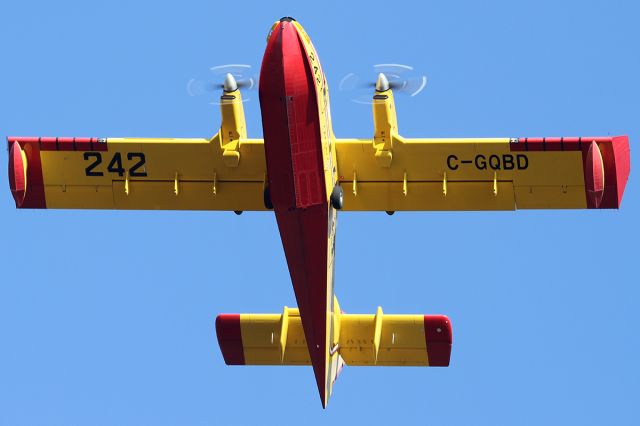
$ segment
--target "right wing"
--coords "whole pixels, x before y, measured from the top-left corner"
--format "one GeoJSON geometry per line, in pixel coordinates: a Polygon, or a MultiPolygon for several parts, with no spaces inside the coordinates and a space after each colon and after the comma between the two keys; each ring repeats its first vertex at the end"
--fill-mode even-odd
{"type": "Polygon", "coordinates": [[[384,143],[369,139],[335,139],[339,178],[344,191],[344,211],[355,211],[508,210],[525,209],[619,208],[629,172],[629,145],[627,136],[605,137],[561,138],[480,138],[407,139],[393,133],[384,143]]]}
{"type": "Polygon", "coordinates": [[[18,208],[97,209],[232,210],[266,210],[263,197],[266,175],[263,141],[256,139],[240,139],[224,145],[218,133],[213,139],[111,138],[64,138],[8,137],[10,186],[18,208]]]}

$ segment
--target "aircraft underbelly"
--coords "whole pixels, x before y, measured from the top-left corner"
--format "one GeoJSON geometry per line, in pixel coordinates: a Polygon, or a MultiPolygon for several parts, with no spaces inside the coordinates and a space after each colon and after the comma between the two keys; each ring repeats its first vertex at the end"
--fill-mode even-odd
{"type": "Polygon", "coordinates": [[[331,386],[329,346],[331,337],[330,316],[333,298],[333,248],[332,244],[336,212],[329,206],[325,188],[322,142],[318,104],[313,78],[304,49],[294,27],[288,23],[275,28],[271,37],[263,60],[260,79],[260,98],[265,145],[269,189],[303,326],[320,396],[325,406],[331,386]]]}

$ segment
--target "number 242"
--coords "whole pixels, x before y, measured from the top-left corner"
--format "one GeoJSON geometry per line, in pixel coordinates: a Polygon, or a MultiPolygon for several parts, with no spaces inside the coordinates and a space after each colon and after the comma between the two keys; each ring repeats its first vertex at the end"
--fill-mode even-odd
{"type": "MultiPolygon", "coordinates": [[[[127,161],[138,160],[132,167],[130,167],[128,172],[130,177],[146,177],[147,175],[146,168],[143,168],[140,172],[139,169],[144,166],[146,161],[144,153],[137,152],[126,153],[127,161]]],[[[102,162],[102,154],[99,152],[84,152],[84,159],[88,161],[92,159],[94,161],[85,168],[85,172],[86,176],[104,176],[103,172],[95,170],[102,162]]],[[[107,172],[112,173],[117,173],[120,177],[124,176],[126,170],[123,166],[122,157],[122,153],[116,152],[107,166],[107,172]]]]}

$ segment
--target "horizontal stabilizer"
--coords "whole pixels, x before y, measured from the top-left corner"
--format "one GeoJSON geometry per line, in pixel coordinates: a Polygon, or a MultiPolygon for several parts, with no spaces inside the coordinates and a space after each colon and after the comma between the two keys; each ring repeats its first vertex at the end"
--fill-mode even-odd
{"type": "MultiPolygon", "coordinates": [[[[338,351],[347,365],[356,366],[449,366],[452,341],[452,331],[449,319],[443,315],[385,315],[379,307],[376,314],[334,314],[335,342],[332,342],[331,351],[338,351]]],[[[216,329],[219,345],[227,365],[310,365],[310,359],[298,310],[285,307],[282,314],[220,314],[216,320],[216,329]]]]}

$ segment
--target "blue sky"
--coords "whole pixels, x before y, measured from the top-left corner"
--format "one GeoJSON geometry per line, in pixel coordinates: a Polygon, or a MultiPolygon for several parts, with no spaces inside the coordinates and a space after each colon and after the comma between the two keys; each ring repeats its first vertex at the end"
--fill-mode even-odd
{"type": "MultiPolygon", "coordinates": [[[[214,65],[241,62],[259,67],[270,25],[283,15],[295,16],[312,36],[330,83],[335,134],[339,137],[371,137],[371,108],[350,102],[348,94],[335,91],[343,75],[384,61],[411,64],[430,78],[426,91],[417,98],[397,97],[400,133],[406,136],[561,136],[629,134],[632,146],[632,172],[620,211],[528,211],[485,213],[341,213],[338,224],[336,288],[344,310],[371,314],[379,304],[387,313],[445,313],[451,318],[455,335],[450,369],[345,368],[326,412],[321,409],[311,368],[225,367],[215,339],[214,318],[220,312],[276,312],[295,303],[274,217],[269,213],[147,212],[81,211],[16,211],[5,174],[0,172],[0,218],[4,224],[0,249],[0,425],[188,425],[356,422],[365,424],[398,423],[442,425],[474,424],[638,424],[640,387],[638,224],[640,205],[637,178],[640,100],[639,10],[633,1],[305,2],[112,2],[26,1],[1,3],[0,135],[201,137],[213,135],[220,122],[218,108],[186,94],[185,82],[214,65]]],[[[261,136],[258,103],[245,104],[250,136],[261,136]]],[[[7,151],[0,150],[0,164],[7,165],[7,151]]]]}

